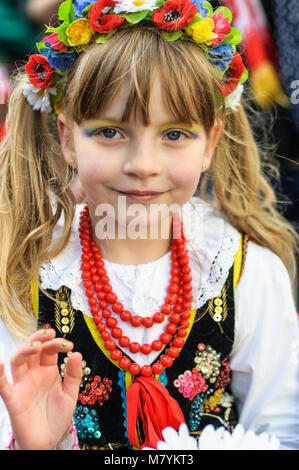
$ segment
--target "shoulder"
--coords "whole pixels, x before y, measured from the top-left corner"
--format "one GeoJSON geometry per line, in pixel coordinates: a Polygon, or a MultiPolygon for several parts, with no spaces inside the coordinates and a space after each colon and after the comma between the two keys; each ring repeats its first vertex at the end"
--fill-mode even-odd
{"type": "Polygon", "coordinates": [[[298,322],[294,298],[289,274],[282,260],[274,252],[251,241],[248,242],[246,259],[242,276],[235,290],[235,309],[236,343],[240,342],[247,338],[261,334],[264,335],[266,331],[273,338],[279,331],[290,330],[297,332],[298,322]]]}

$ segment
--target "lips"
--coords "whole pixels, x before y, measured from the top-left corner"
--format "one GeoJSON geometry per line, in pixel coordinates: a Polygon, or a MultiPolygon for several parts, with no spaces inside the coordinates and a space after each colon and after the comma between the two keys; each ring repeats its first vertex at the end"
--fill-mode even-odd
{"type": "Polygon", "coordinates": [[[124,194],[128,194],[132,195],[143,196],[155,195],[162,194],[162,192],[150,191],[136,191],[131,190],[127,191],[118,191],[124,194]]]}

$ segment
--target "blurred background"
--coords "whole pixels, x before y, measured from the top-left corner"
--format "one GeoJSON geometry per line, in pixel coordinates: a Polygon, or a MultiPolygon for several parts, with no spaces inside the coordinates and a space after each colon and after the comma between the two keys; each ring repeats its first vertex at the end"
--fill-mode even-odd
{"type": "MultiPolygon", "coordinates": [[[[275,155],[280,171],[280,179],[271,174],[272,182],[280,201],[279,207],[284,216],[299,230],[299,52],[299,0],[212,0],[213,7],[226,6],[232,10],[234,17],[234,25],[242,31],[243,39],[241,50],[249,72],[249,80],[246,86],[251,97],[253,108],[259,111],[261,120],[255,118],[251,123],[257,139],[263,145],[271,145],[275,150],[275,155]],[[267,124],[264,130],[263,122],[267,124]]],[[[0,0],[0,140],[5,133],[5,119],[10,89],[10,75],[17,67],[26,63],[30,54],[36,53],[35,43],[39,41],[44,25],[54,24],[57,17],[58,7],[64,0],[0,0]]],[[[298,311],[299,290],[297,286],[296,297],[298,311]]]]}

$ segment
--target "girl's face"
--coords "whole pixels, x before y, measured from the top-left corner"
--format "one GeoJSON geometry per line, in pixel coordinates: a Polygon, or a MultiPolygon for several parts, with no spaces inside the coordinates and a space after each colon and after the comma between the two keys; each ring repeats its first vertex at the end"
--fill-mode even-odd
{"type": "MultiPolygon", "coordinates": [[[[118,203],[121,196],[128,207],[133,204],[142,204],[148,216],[151,204],[177,204],[181,206],[187,202],[196,190],[202,170],[202,166],[209,167],[220,132],[220,126],[215,125],[208,138],[201,125],[195,124],[191,127],[183,123],[176,122],[163,103],[163,86],[158,78],[153,85],[150,103],[150,125],[146,127],[139,121],[119,122],[127,100],[128,89],[125,85],[106,111],[95,120],[85,121],[79,126],[75,125],[72,130],[67,127],[64,114],[58,117],[58,126],[63,152],[66,160],[69,164],[78,168],[78,174],[89,205],[90,213],[95,213],[96,207],[102,204],[108,204],[115,209],[116,220],[118,203]],[[160,193],[150,200],[149,196],[140,198],[124,194],[133,191],[154,192],[160,193]]],[[[140,224],[149,224],[148,218],[140,224]]],[[[130,220],[127,216],[126,223],[130,220]]]]}

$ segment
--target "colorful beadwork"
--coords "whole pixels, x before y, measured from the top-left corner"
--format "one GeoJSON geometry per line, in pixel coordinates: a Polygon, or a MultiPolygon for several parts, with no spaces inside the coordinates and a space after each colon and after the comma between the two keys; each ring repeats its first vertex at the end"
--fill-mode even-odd
{"type": "Polygon", "coordinates": [[[193,400],[195,396],[201,393],[207,391],[208,387],[205,380],[196,368],[193,368],[192,371],[188,370],[184,372],[184,374],[179,375],[178,379],[174,380],[174,386],[177,387],[179,392],[183,394],[184,397],[190,399],[188,400],[193,400]]]}
{"type": "Polygon", "coordinates": [[[222,361],[221,366],[220,376],[218,377],[216,382],[215,385],[216,388],[223,387],[225,387],[230,381],[231,380],[230,375],[230,366],[228,360],[228,358],[224,358],[222,361]]]}
{"type": "Polygon", "coordinates": [[[77,432],[79,440],[89,440],[100,439],[101,435],[99,419],[95,410],[89,410],[89,408],[81,405],[77,405],[74,415],[74,422],[77,432]]]}
{"type": "Polygon", "coordinates": [[[87,404],[92,406],[97,403],[98,406],[103,406],[105,402],[109,400],[110,394],[112,391],[112,381],[107,378],[105,378],[102,380],[100,376],[95,376],[93,379],[89,378],[83,390],[79,395],[78,399],[83,405],[87,404]]]}
{"type": "Polygon", "coordinates": [[[211,383],[215,383],[220,372],[221,365],[220,356],[212,347],[208,345],[204,350],[197,350],[194,360],[196,364],[196,369],[201,373],[203,377],[211,383]]]}

